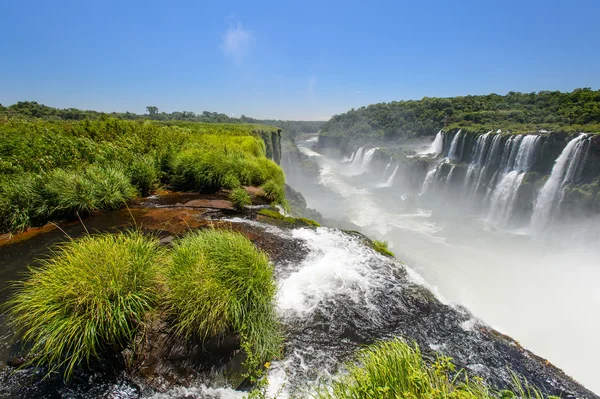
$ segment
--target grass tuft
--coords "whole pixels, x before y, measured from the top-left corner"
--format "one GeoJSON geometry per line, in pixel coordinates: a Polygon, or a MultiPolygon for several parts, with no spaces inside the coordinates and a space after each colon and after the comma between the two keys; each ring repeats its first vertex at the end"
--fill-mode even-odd
{"type": "Polygon", "coordinates": [[[373,240],[372,243],[372,248],[376,251],[385,256],[392,257],[394,257],[394,254],[388,249],[388,245],[387,241],[381,241],[373,240]]]}
{"type": "Polygon", "coordinates": [[[456,373],[450,358],[440,357],[432,364],[426,364],[417,345],[410,345],[397,339],[374,344],[360,351],[356,357],[356,362],[347,363],[347,374],[338,375],[329,386],[318,387],[315,395],[315,399],[369,399],[373,398],[392,399],[398,398],[431,399],[437,398],[468,399],[496,399],[503,398],[542,399],[543,395],[533,387],[523,386],[518,378],[513,378],[514,391],[493,391],[479,378],[469,378],[462,370],[456,373]],[[454,379],[449,379],[449,375],[455,375],[454,379]]]}
{"type": "Polygon", "coordinates": [[[210,229],[191,233],[174,244],[172,259],[172,265],[167,275],[169,292],[166,298],[175,331],[188,338],[197,337],[203,340],[215,337],[220,338],[233,334],[240,334],[242,342],[242,346],[249,356],[263,361],[278,355],[280,351],[282,340],[274,306],[276,287],[274,283],[273,269],[266,255],[255,247],[253,243],[241,234],[235,232],[210,229]]]}
{"type": "Polygon", "coordinates": [[[229,198],[233,204],[235,208],[240,210],[247,206],[252,204],[252,200],[248,193],[247,193],[245,189],[241,188],[233,189],[229,195],[229,198]]]}
{"type": "Polygon", "coordinates": [[[99,358],[104,354],[123,349],[130,343],[145,320],[145,315],[156,304],[158,267],[162,257],[162,252],[156,239],[146,237],[136,231],[123,234],[86,236],[63,245],[39,268],[29,268],[29,278],[17,284],[17,293],[8,301],[11,317],[11,322],[22,335],[24,342],[29,345],[28,365],[49,365],[49,373],[63,369],[65,380],[69,378],[75,368],[85,362],[99,358]]]}

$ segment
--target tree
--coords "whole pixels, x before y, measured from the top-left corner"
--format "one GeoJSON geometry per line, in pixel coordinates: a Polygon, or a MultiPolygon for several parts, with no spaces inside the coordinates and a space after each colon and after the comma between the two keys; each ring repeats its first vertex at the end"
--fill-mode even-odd
{"type": "Polygon", "coordinates": [[[159,110],[158,107],[154,106],[147,106],[146,108],[148,112],[150,115],[154,115],[158,113],[159,110]]]}

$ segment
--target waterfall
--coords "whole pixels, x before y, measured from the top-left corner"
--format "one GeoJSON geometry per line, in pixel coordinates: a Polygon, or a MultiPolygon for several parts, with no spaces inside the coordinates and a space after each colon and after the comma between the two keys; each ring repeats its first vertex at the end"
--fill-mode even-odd
{"type": "Polygon", "coordinates": [[[352,159],[352,167],[354,168],[358,168],[362,163],[363,158],[365,151],[365,147],[360,147],[356,152],[354,155],[354,157],[352,159]]]}
{"type": "MultiPolygon", "coordinates": [[[[473,155],[465,176],[464,189],[465,189],[464,193],[470,199],[476,195],[482,182],[482,180],[486,173],[487,168],[486,167],[491,160],[492,151],[489,151],[491,144],[494,140],[490,143],[491,132],[487,132],[476,139],[474,146],[474,153],[473,155]]],[[[499,136],[493,136],[494,139],[499,136]]]]}
{"type": "Polygon", "coordinates": [[[543,231],[548,224],[554,212],[558,207],[562,201],[564,195],[563,190],[566,185],[577,180],[583,168],[589,146],[589,141],[586,134],[582,134],[570,141],[556,160],[549,177],[539,193],[535,203],[530,225],[532,232],[538,233],[543,231]]]}
{"type": "Polygon", "coordinates": [[[459,143],[462,132],[462,130],[459,130],[452,140],[450,148],[448,154],[448,158],[452,160],[456,160],[456,155],[458,144],[459,143]]]}
{"type": "Polygon", "coordinates": [[[381,185],[381,187],[391,187],[393,183],[395,177],[398,171],[399,167],[397,164],[393,172],[384,184],[381,185]]]}
{"type": "Polygon", "coordinates": [[[374,155],[378,148],[379,147],[375,147],[365,152],[364,155],[361,165],[361,171],[366,171],[374,155]]]}
{"type": "Polygon", "coordinates": [[[421,155],[429,154],[433,154],[434,158],[441,154],[443,150],[443,135],[442,130],[440,130],[435,137],[435,138],[431,145],[430,145],[429,149],[424,152],[421,153],[421,155]]]}
{"type": "Polygon", "coordinates": [[[435,179],[436,174],[439,167],[439,165],[427,173],[423,183],[420,195],[426,194],[429,190],[435,179]]]}
{"type": "Polygon", "coordinates": [[[519,136],[508,139],[505,145],[503,156],[506,162],[498,181],[490,193],[490,206],[488,214],[488,221],[501,225],[506,225],[510,223],[513,214],[518,192],[526,172],[530,169],[533,163],[537,146],[540,136],[536,135],[519,136]]]}
{"type": "Polygon", "coordinates": [[[388,171],[391,166],[392,160],[391,156],[390,159],[390,160],[386,166],[383,173],[382,178],[381,176],[381,181],[385,181],[386,180],[386,176],[388,171]]]}

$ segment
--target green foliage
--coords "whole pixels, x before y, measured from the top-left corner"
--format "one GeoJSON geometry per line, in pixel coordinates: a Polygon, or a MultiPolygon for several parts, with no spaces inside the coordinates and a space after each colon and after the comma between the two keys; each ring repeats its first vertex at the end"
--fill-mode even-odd
{"type": "Polygon", "coordinates": [[[101,357],[111,351],[119,351],[132,341],[137,331],[143,327],[146,313],[155,306],[157,298],[157,267],[162,256],[158,241],[135,232],[125,234],[88,236],[65,244],[38,268],[29,268],[29,278],[17,285],[18,291],[9,302],[11,323],[23,334],[23,340],[30,345],[27,365],[48,365],[51,372],[63,369],[65,378],[69,378],[75,367],[101,357]]]}
{"type": "Polygon", "coordinates": [[[280,353],[282,340],[275,312],[274,303],[276,289],[273,278],[273,269],[264,253],[256,248],[247,238],[236,232],[212,230],[192,232],[174,244],[172,263],[167,275],[169,291],[166,299],[176,332],[186,337],[197,337],[203,340],[222,337],[239,332],[245,352],[262,362],[280,353]]]}
{"type": "Polygon", "coordinates": [[[230,199],[236,209],[243,209],[244,207],[252,204],[252,200],[246,190],[240,187],[240,188],[233,189],[229,195],[229,199],[230,199]]]}
{"type": "Polygon", "coordinates": [[[283,224],[297,226],[299,227],[304,226],[308,226],[319,227],[320,225],[319,223],[313,220],[305,218],[296,218],[288,216],[281,214],[278,210],[272,209],[261,209],[258,214],[274,220],[283,224]]]}
{"type": "Polygon", "coordinates": [[[278,183],[274,180],[270,180],[265,183],[262,186],[265,196],[270,202],[278,204],[285,204],[285,193],[283,185],[278,183]]]}
{"type": "Polygon", "coordinates": [[[569,126],[574,126],[573,131],[600,132],[600,90],[586,88],[567,93],[557,91],[543,91],[536,93],[521,93],[511,92],[504,96],[495,94],[446,98],[433,98],[425,97],[420,100],[414,100],[375,104],[351,110],[341,115],[336,115],[322,127],[322,135],[374,141],[428,135],[433,135],[442,128],[472,128],[481,131],[487,131],[493,128],[520,132],[532,132],[542,128],[557,131],[570,131],[569,126]]]}
{"type": "Polygon", "coordinates": [[[381,241],[373,240],[372,242],[372,246],[374,250],[385,256],[394,257],[394,254],[388,248],[388,242],[386,241],[381,241]]]}
{"type": "Polygon", "coordinates": [[[48,215],[57,216],[68,216],[76,213],[87,214],[94,211],[116,209],[122,206],[135,197],[136,192],[125,172],[121,167],[90,165],[81,172],[55,169],[42,178],[44,185],[42,193],[45,200],[44,206],[37,209],[48,215]]]}
{"type": "Polygon", "coordinates": [[[128,170],[131,182],[137,189],[141,195],[146,196],[152,192],[158,180],[158,174],[154,159],[149,156],[144,156],[134,160],[129,166],[128,170]]]}
{"type": "MultiPolygon", "coordinates": [[[[261,125],[239,124],[217,124],[177,121],[164,122],[148,121],[128,121],[105,117],[78,121],[23,119],[14,116],[0,120],[0,200],[0,231],[20,231],[31,225],[60,217],[70,217],[76,212],[83,213],[116,208],[132,198],[136,190],[143,195],[149,194],[158,182],[175,186],[180,188],[213,191],[223,188],[235,188],[241,185],[260,185],[270,180],[282,188],[285,180],[282,170],[272,161],[266,158],[266,141],[272,146],[278,135],[279,129],[261,125]],[[17,189],[10,186],[19,182],[17,189]]],[[[36,109],[20,103],[16,108],[21,111],[30,110],[32,116],[39,114],[36,109]]]]}
{"type": "Polygon", "coordinates": [[[535,389],[528,386],[523,387],[518,378],[514,378],[516,393],[509,391],[496,392],[486,386],[480,378],[470,378],[461,370],[451,381],[448,376],[456,373],[450,358],[440,357],[431,365],[424,361],[417,345],[412,346],[398,339],[384,341],[370,346],[359,352],[355,362],[351,362],[346,365],[348,373],[338,376],[329,387],[319,387],[314,397],[318,399],[369,399],[373,398],[390,399],[400,398],[429,399],[445,398],[452,399],[484,399],[517,397],[525,399],[542,399],[543,395],[535,389]]]}

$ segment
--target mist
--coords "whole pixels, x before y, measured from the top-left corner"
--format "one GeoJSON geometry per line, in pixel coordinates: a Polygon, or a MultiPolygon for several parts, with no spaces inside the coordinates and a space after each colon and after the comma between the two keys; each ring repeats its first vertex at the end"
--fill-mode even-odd
{"type": "MultiPolygon", "coordinates": [[[[597,361],[600,356],[600,345],[595,341],[600,334],[600,320],[595,316],[600,305],[600,291],[595,288],[600,276],[598,265],[600,249],[595,243],[599,235],[600,219],[582,215],[557,220],[542,231],[534,231],[527,217],[516,210],[500,218],[473,202],[462,199],[457,193],[464,189],[461,184],[436,184],[436,190],[427,195],[423,192],[426,176],[402,164],[395,164],[384,157],[373,160],[374,147],[357,149],[350,155],[316,148],[317,135],[306,135],[295,140],[302,155],[296,157],[284,156],[282,163],[290,185],[303,194],[309,207],[317,210],[331,223],[340,227],[358,230],[374,238],[387,241],[397,257],[420,276],[431,288],[447,301],[465,306],[479,319],[515,339],[522,345],[548,360],[592,390],[600,391],[600,366],[597,361]],[[311,173],[306,172],[306,163],[312,164],[311,173]]],[[[396,150],[408,151],[419,157],[442,151],[440,142],[434,143],[431,138],[403,142],[396,150]]],[[[430,165],[428,172],[440,167],[442,160],[430,165]]],[[[493,200],[494,191],[488,189],[487,201],[493,200]]],[[[452,171],[444,178],[451,183],[452,171]]]]}

